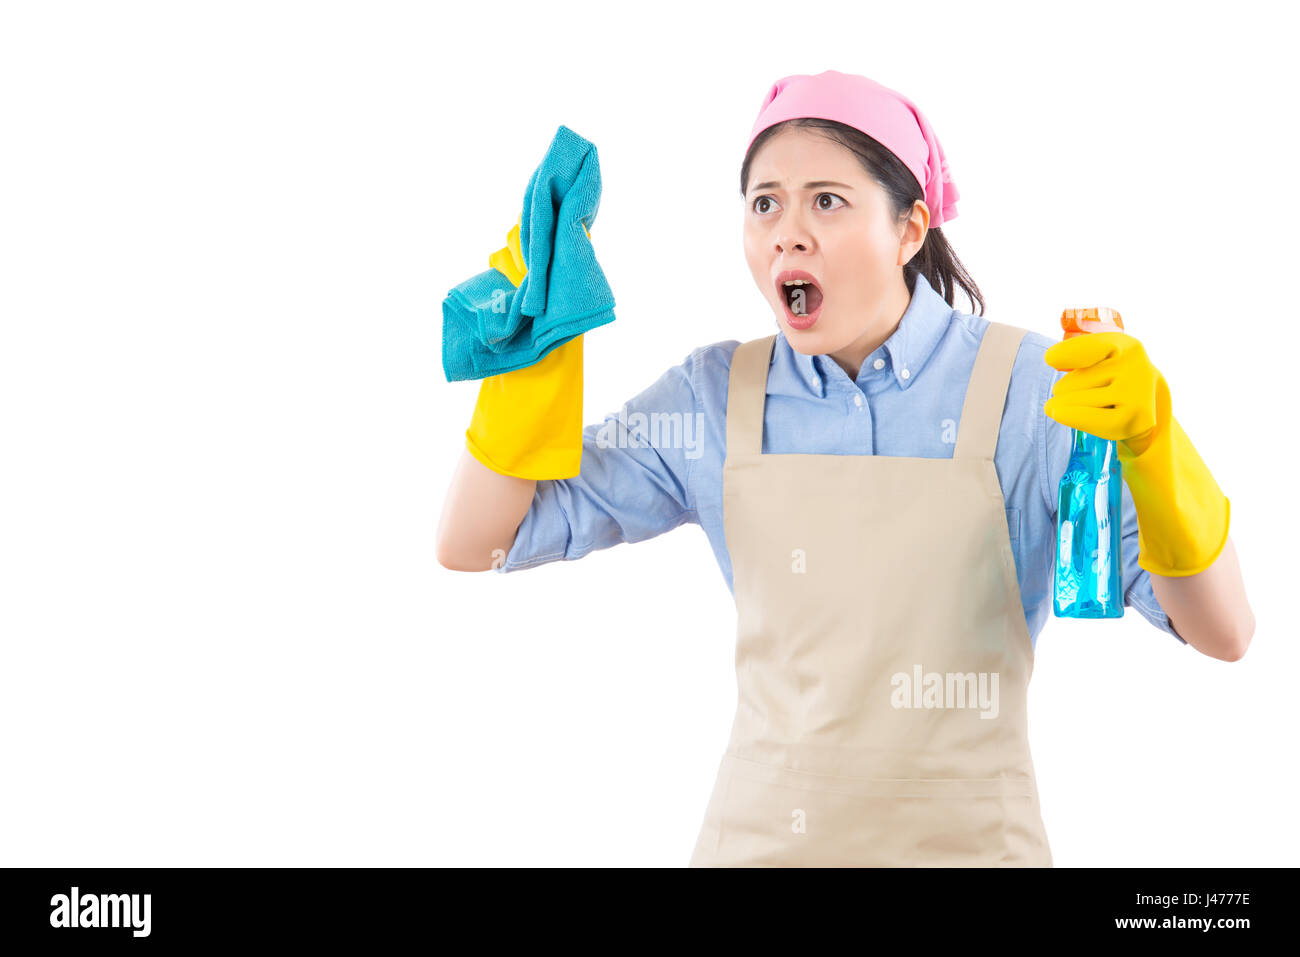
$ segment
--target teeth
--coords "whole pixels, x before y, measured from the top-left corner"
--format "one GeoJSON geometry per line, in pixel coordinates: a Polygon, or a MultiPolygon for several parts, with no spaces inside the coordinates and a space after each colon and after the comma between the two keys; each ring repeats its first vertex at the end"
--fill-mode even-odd
{"type": "Polygon", "coordinates": [[[796,285],[800,285],[811,284],[811,281],[807,280],[800,279],[786,280],[783,285],[787,286],[796,285]]]}

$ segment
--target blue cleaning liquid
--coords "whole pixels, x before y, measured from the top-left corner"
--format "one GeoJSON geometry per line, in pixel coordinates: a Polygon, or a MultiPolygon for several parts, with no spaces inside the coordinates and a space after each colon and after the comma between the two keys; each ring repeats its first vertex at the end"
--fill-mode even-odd
{"type": "Polygon", "coordinates": [[[1053,610],[1057,617],[1086,618],[1117,618],[1123,615],[1121,540],[1122,475],[1115,442],[1075,429],[1072,453],[1066,472],[1059,485],[1057,524],[1057,550],[1053,610]]]}

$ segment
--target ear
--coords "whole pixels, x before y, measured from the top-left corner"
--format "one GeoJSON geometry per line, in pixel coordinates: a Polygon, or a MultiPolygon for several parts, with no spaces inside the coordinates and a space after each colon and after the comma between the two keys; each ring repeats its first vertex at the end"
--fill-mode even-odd
{"type": "Polygon", "coordinates": [[[923,245],[929,228],[930,216],[929,210],[923,200],[916,200],[913,205],[911,212],[900,237],[900,248],[898,265],[905,266],[919,251],[923,245]]]}

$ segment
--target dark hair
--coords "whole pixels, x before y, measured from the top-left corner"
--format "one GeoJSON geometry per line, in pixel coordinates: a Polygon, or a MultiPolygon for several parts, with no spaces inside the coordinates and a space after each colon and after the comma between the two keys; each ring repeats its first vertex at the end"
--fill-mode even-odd
{"type": "MultiPolygon", "coordinates": [[[[924,193],[911,171],[889,150],[876,140],[856,129],[836,121],[817,118],[796,118],[778,123],[759,134],[746,154],[741,170],[741,196],[746,194],[752,160],[761,146],[779,131],[789,127],[807,128],[821,131],[827,138],[842,145],[856,156],[870,177],[881,186],[889,198],[895,220],[901,224],[911,213],[915,201],[924,199],[924,193]]],[[[904,277],[910,291],[914,289],[914,278],[918,273],[925,276],[932,288],[942,296],[949,306],[953,306],[954,290],[959,286],[971,301],[972,307],[978,302],[979,314],[983,314],[984,301],[977,286],[938,227],[929,228],[921,247],[904,267],[904,277]]]]}

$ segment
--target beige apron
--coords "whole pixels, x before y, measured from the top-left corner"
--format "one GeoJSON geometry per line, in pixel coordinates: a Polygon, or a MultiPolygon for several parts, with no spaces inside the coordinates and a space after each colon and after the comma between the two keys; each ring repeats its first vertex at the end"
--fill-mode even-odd
{"type": "Polygon", "coordinates": [[[740,344],[730,370],[724,470],[724,524],[738,613],[736,660],[739,707],[691,861],[691,866],[1051,866],[1027,735],[1027,692],[1033,660],[994,456],[1011,370],[1024,329],[990,322],[981,344],[966,393],[953,458],[762,453],[762,424],[774,335],[740,344]]]}

